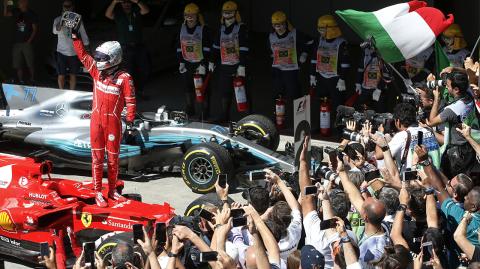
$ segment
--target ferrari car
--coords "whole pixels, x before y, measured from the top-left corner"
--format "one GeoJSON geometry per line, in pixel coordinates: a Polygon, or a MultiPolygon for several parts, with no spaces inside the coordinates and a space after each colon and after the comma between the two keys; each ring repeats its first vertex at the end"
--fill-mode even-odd
{"type": "MultiPolygon", "coordinates": [[[[150,204],[142,203],[140,195],[130,195],[138,199],[128,199],[124,202],[108,201],[109,207],[100,209],[95,203],[95,194],[90,183],[51,177],[52,161],[41,161],[36,158],[32,158],[0,153],[0,259],[19,263],[29,266],[39,266],[38,259],[41,243],[47,242],[55,247],[59,268],[71,267],[82,250],[82,243],[87,242],[95,242],[97,251],[107,260],[113,246],[121,240],[132,240],[132,224],[143,224],[148,231],[157,222],[168,223],[174,216],[174,210],[168,203],[160,204],[150,204]]],[[[123,181],[117,181],[117,189],[120,193],[123,188],[123,181]]],[[[102,190],[107,191],[106,183],[102,190]]]]}
{"type": "MultiPolygon", "coordinates": [[[[169,111],[164,107],[160,107],[157,111],[138,114],[134,122],[134,132],[124,136],[120,150],[120,174],[131,176],[132,180],[146,180],[163,172],[181,172],[184,181],[192,191],[199,193],[208,193],[214,189],[214,184],[219,174],[227,174],[230,186],[234,188],[237,184],[236,175],[269,167],[278,169],[288,174],[295,171],[293,157],[276,152],[279,142],[279,135],[273,123],[267,118],[261,115],[250,115],[227,127],[207,123],[190,121],[183,112],[169,111]]],[[[6,109],[0,110],[0,140],[9,141],[39,149],[45,149],[49,151],[45,157],[55,162],[57,167],[70,167],[84,169],[91,169],[91,158],[89,132],[92,98],[92,92],[68,91],[49,88],[40,88],[3,84],[3,89],[8,105],[6,109]]]]}

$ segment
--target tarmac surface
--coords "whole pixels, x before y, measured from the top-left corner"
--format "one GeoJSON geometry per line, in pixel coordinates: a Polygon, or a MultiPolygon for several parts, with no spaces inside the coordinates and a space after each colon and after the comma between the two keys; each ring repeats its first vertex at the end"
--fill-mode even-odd
{"type": "MultiPolygon", "coordinates": [[[[172,173],[165,177],[149,181],[150,182],[139,182],[125,181],[124,193],[138,193],[142,195],[143,202],[150,203],[161,203],[166,202],[175,208],[175,212],[180,215],[183,214],[186,208],[192,201],[201,196],[202,195],[193,193],[184,183],[181,175],[172,173]]],[[[59,174],[55,174],[51,176],[68,178],[80,181],[87,181],[92,179],[88,176],[80,176],[78,171],[68,170],[59,174]]],[[[293,142],[293,137],[282,135],[279,147],[280,152],[283,150],[286,142],[293,142]]],[[[319,146],[335,146],[335,143],[317,140],[312,140],[312,145],[319,146]]],[[[7,269],[21,269],[30,268],[24,266],[7,262],[4,267],[7,269]]],[[[239,191],[230,195],[229,196],[236,201],[244,201],[239,191]]],[[[83,171],[81,174],[85,174],[83,171]]]]}

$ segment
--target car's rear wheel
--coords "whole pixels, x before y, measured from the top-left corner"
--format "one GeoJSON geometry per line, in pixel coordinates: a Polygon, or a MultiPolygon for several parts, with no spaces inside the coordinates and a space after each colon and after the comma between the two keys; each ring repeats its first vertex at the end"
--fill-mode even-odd
{"type": "Polygon", "coordinates": [[[255,115],[250,115],[243,118],[237,123],[237,127],[239,130],[239,134],[247,139],[252,141],[260,145],[272,150],[276,150],[278,146],[280,141],[280,137],[278,132],[273,122],[268,118],[262,115],[254,114],[255,115]]]}
{"type": "MultiPolygon", "coordinates": [[[[187,216],[197,216],[202,207],[202,205],[209,204],[215,205],[216,207],[221,208],[222,204],[223,204],[221,200],[218,197],[216,193],[208,193],[199,197],[190,203],[185,210],[184,215],[187,216]]],[[[234,202],[234,200],[229,197],[228,201],[230,204],[234,202]]]]}
{"type": "Polygon", "coordinates": [[[196,193],[202,193],[202,194],[210,192],[214,190],[214,185],[219,174],[227,174],[231,188],[233,187],[235,181],[234,177],[232,160],[228,151],[223,147],[213,142],[209,142],[196,145],[190,148],[184,155],[182,162],[182,167],[181,172],[184,181],[191,190],[196,193]]]}

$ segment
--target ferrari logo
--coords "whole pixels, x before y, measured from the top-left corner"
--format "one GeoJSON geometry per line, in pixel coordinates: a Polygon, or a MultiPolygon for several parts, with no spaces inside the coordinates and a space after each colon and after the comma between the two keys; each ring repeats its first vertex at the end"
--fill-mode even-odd
{"type": "Polygon", "coordinates": [[[15,224],[12,219],[8,211],[1,211],[0,214],[0,228],[5,231],[8,232],[16,232],[16,228],[15,224]]]}
{"type": "Polygon", "coordinates": [[[91,224],[92,220],[92,216],[91,213],[85,212],[83,212],[81,216],[81,221],[85,228],[88,228],[91,224]]]}

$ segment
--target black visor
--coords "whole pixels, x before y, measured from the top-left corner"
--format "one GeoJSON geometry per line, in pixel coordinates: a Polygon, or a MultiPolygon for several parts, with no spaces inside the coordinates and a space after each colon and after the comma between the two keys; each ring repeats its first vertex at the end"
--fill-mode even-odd
{"type": "Polygon", "coordinates": [[[106,62],[110,60],[110,56],[101,52],[97,51],[96,50],[93,57],[95,61],[100,62],[106,62]]]}

